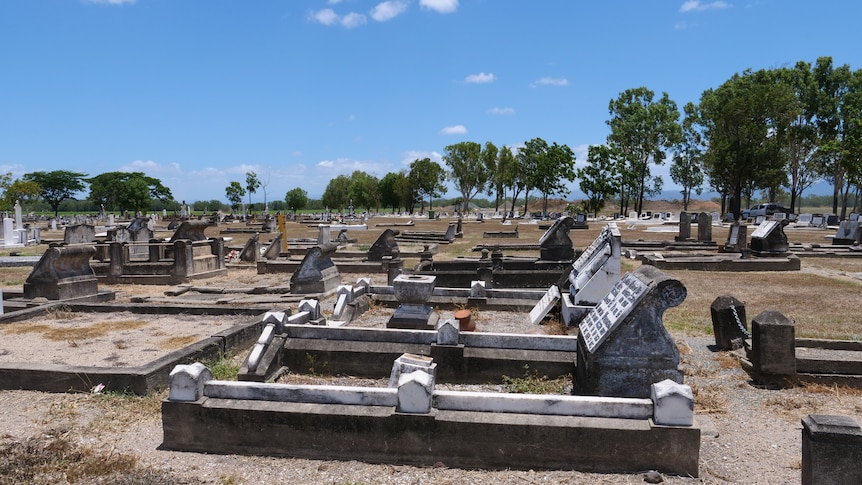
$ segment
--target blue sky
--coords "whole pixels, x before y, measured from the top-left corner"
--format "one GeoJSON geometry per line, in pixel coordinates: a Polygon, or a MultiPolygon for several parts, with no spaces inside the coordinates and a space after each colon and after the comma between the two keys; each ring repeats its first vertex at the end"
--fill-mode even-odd
{"type": "MultiPolygon", "coordinates": [[[[140,171],[162,180],[178,200],[225,200],[225,187],[252,169],[266,185],[251,200],[281,200],[289,189],[302,186],[313,199],[321,196],[329,179],[361,169],[378,177],[406,168],[414,159],[428,157],[439,162],[445,146],[466,140],[515,147],[534,137],[571,146],[582,166],[588,145],[603,143],[607,135],[608,103],[626,89],[645,86],[658,94],[665,91],[680,107],[743,70],[789,66],[825,55],[856,70],[862,67],[859,33],[862,2],[793,0],[607,0],[373,0],[0,0],[0,172],[22,173],[66,169],[94,175],[112,171],[140,171]]],[[[666,166],[654,168],[654,173],[667,174],[666,166]]],[[[674,187],[665,174],[665,190],[674,187]]]]}

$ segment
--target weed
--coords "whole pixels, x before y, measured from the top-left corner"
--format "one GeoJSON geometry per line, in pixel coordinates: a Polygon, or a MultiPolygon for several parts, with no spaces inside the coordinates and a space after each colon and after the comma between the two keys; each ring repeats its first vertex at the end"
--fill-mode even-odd
{"type": "Polygon", "coordinates": [[[328,366],[328,362],[317,363],[317,356],[306,352],[306,358],[309,366],[308,371],[309,374],[316,377],[327,373],[326,370],[328,366]]]}
{"type": "Polygon", "coordinates": [[[236,380],[241,366],[237,356],[233,356],[225,353],[223,353],[212,359],[204,359],[203,364],[209,369],[212,374],[214,379],[219,380],[236,380]]]}
{"type": "Polygon", "coordinates": [[[517,377],[503,376],[503,382],[507,392],[515,393],[536,394],[566,394],[570,388],[571,382],[570,378],[562,377],[553,380],[546,376],[540,376],[537,370],[534,369],[531,373],[528,365],[524,365],[525,372],[523,377],[517,377]]]}

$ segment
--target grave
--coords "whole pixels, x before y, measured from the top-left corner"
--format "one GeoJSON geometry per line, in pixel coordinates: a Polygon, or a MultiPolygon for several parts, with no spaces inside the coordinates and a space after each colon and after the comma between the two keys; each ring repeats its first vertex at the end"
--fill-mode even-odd
{"type": "Polygon", "coordinates": [[[778,221],[774,220],[769,220],[760,224],[751,236],[750,247],[753,255],[763,257],[784,256],[788,253],[789,247],[787,237],[783,229],[789,222],[785,220],[778,221]]]}
{"type": "Polygon", "coordinates": [[[332,243],[316,246],[310,249],[301,262],[299,268],[292,274],[290,281],[292,294],[327,294],[335,290],[341,283],[341,278],[338,269],[333,263],[331,257],[338,247],[332,243]]]}
{"type": "Polygon", "coordinates": [[[852,245],[858,242],[860,227],[860,222],[858,219],[855,221],[845,220],[847,221],[841,221],[835,235],[832,239],[832,245],[852,245]]]}
{"type": "Polygon", "coordinates": [[[729,227],[727,239],[722,252],[743,253],[747,248],[747,225],[742,224],[738,221],[734,221],[729,227]]]}
{"type": "Polygon", "coordinates": [[[619,280],[621,272],[621,237],[619,229],[613,222],[606,225],[594,241],[583,252],[573,264],[568,277],[570,284],[570,292],[562,297],[562,318],[567,327],[574,327],[602,300],[619,280]]]}
{"type": "Polygon", "coordinates": [[[73,245],[71,246],[52,246],[45,251],[24,284],[24,297],[30,299],[42,297],[52,300],[60,300],[79,299],[83,297],[95,297],[99,294],[96,276],[88,261],[95,253],[95,249],[89,245],[73,245]]]}
{"type": "Polygon", "coordinates": [[[862,483],[862,428],[853,417],[836,415],[808,415],[802,419],[802,474],[801,484],[806,485],[823,484],[862,483]]]}
{"type": "Polygon", "coordinates": [[[569,231],[575,224],[574,219],[569,216],[565,216],[556,220],[553,224],[539,239],[540,249],[540,260],[545,261],[570,261],[574,259],[574,250],[572,242],[569,236],[569,231]]]}
{"type": "Polygon", "coordinates": [[[678,234],[675,238],[675,241],[680,242],[685,242],[691,240],[691,215],[687,212],[682,212],[679,216],[679,230],[678,234]]]}
{"type": "Polygon", "coordinates": [[[89,243],[93,243],[95,240],[95,227],[91,224],[74,224],[67,226],[64,230],[64,243],[69,245],[89,243]]]}
{"type": "Polygon", "coordinates": [[[454,242],[459,232],[456,228],[456,224],[450,222],[446,231],[402,231],[395,237],[396,241],[413,242],[426,242],[430,243],[447,244],[454,242]]]}
{"type": "Polygon", "coordinates": [[[516,224],[514,230],[508,231],[487,231],[483,232],[483,238],[519,238],[518,226],[516,224]]]}
{"type": "Polygon", "coordinates": [[[704,212],[702,212],[697,215],[697,241],[706,242],[712,241],[712,228],[713,216],[704,212]]]}
{"type": "MultiPolygon", "coordinates": [[[[107,242],[114,242],[129,243],[129,257],[132,259],[147,259],[149,256],[149,250],[148,245],[154,236],[154,232],[147,224],[152,220],[148,218],[136,218],[130,222],[128,226],[119,226],[112,228],[107,231],[107,242]]],[[[102,248],[108,248],[105,244],[102,248]]]]}
{"type": "Polygon", "coordinates": [[[632,273],[626,273],[597,306],[581,322],[579,328],[576,371],[574,386],[575,393],[592,395],[626,397],[649,397],[651,384],[668,379],[678,383],[683,383],[683,375],[679,367],[679,350],[663,325],[662,316],[667,308],[679,305],[685,299],[686,290],[681,282],[650,266],[642,266],[632,273]]]}
{"type": "Polygon", "coordinates": [[[399,303],[397,308],[387,324],[387,328],[395,328],[425,330],[432,330],[436,328],[439,317],[427,303],[434,290],[436,277],[425,275],[406,275],[402,274],[392,279],[392,286],[395,296],[399,303]]]}

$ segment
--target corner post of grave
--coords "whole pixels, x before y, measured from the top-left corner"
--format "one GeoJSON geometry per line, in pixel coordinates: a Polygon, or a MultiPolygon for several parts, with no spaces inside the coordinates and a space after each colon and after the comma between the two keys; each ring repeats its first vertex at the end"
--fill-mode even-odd
{"type": "Polygon", "coordinates": [[[122,275],[124,263],[124,259],[123,242],[114,241],[109,244],[109,260],[110,258],[109,273],[111,277],[118,277],[122,275]]]}

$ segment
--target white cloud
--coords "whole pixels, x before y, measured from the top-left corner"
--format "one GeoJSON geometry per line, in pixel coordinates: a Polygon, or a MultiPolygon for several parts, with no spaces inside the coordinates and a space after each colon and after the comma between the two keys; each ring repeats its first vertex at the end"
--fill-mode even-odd
{"type": "Polygon", "coordinates": [[[732,5],[722,0],[719,0],[707,3],[703,3],[699,0],[687,0],[680,6],[680,12],[701,11],[715,9],[723,9],[728,8],[732,5]]]}
{"type": "Polygon", "coordinates": [[[182,172],[179,163],[172,163],[165,165],[159,163],[151,160],[136,160],[119,168],[119,171],[128,172],[143,172],[150,175],[158,177],[159,176],[181,174],[182,172]]]}
{"type": "Polygon", "coordinates": [[[694,27],[694,24],[692,24],[682,21],[684,22],[678,22],[673,25],[674,30],[686,30],[694,27]]]}
{"type": "Polygon", "coordinates": [[[443,128],[440,133],[445,135],[462,134],[466,134],[468,129],[463,125],[454,125],[452,126],[448,126],[443,128]]]}
{"type": "Polygon", "coordinates": [[[477,74],[468,75],[465,79],[465,83],[488,83],[492,82],[496,80],[496,76],[492,73],[487,73],[481,72],[477,74]]]}
{"type": "Polygon", "coordinates": [[[389,170],[389,164],[385,163],[369,161],[364,161],[347,158],[340,158],[332,160],[324,160],[318,163],[317,167],[326,169],[325,173],[319,174],[327,179],[327,181],[341,174],[349,175],[357,170],[363,171],[372,175],[380,177],[386,174],[389,170]]]}
{"type": "Polygon", "coordinates": [[[341,24],[346,28],[354,28],[363,25],[367,22],[365,15],[353,12],[352,12],[342,17],[341,24]]]}
{"type": "Polygon", "coordinates": [[[12,173],[14,177],[14,175],[23,175],[25,172],[25,167],[20,164],[0,164],[0,174],[12,173]]]}
{"type": "Polygon", "coordinates": [[[341,3],[342,0],[328,0],[327,3],[331,5],[335,5],[341,3]]]}
{"type": "Polygon", "coordinates": [[[402,0],[388,0],[378,4],[371,10],[370,15],[375,21],[384,22],[394,18],[406,11],[408,5],[406,1],[402,0]]]}
{"type": "Polygon", "coordinates": [[[408,151],[403,154],[401,162],[401,166],[407,167],[416,160],[427,158],[437,163],[442,163],[442,156],[439,152],[415,151],[408,151]]]}
{"type": "Polygon", "coordinates": [[[96,4],[113,5],[135,4],[137,0],[85,0],[85,3],[96,4]]]}
{"type": "Polygon", "coordinates": [[[457,9],[459,4],[458,0],[420,0],[420,6],[424,8],[435,11],[439,13],[449,13],[453,12],[457,9]]]}
{"type": "Polygon", "coordinates": [[[488,110],[489,115],[490,114],[497,115],[514,115],[516,111],[512,108],[508,107],[499,108],[501,107],[495,107],[488,110]]]}
{"type": "Polygon", "coordinates": [[[335,24],[338,20],[338,15],[331,9],[324,9],[317,12],[312,12],[308,15],[310,19],[319,23],[327,26],[335,24]]]}
{"type": "Polygon", "coordinates": [[[556,78],[544,77],[534,81],[531,85],[531,87],[544,86],[568,86],[569,82],[566,78],[556,78]]]}

